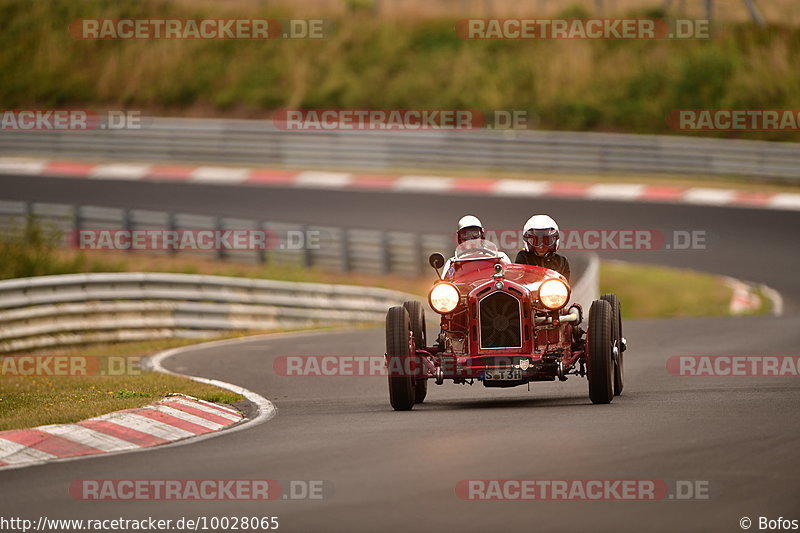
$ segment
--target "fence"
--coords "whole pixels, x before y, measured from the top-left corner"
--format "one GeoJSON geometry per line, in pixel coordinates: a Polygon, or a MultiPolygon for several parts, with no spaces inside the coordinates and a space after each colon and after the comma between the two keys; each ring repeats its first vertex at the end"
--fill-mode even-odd
{"type": "Polygon", "coordinates": [[[366,323],[383,321],[388,308],[414,297],[400,292],[377,288],[285,282],[216,276],[156,273],[105,273],[101,274],[77,274],[16,279],[0,282],[0,352],[14,352],[62,345],[182,337],[203,337],[225,330],[259,330],[366,323]]]}
{"type": "Polygon", "coordinates": [[[437,169],[483,171],[678,174],[705,176],[742,176],[762,180],[797,182],[800,177],[800,144],[719,139],[677,135],[671,136],[510,130],[442,131],[278,131],[270,121],[156,118],[146,120],[141,130],[49,131],[0,131],[0,155],[33,155],[51,157],[98,158],[130,160],[238,163],[295,168],[338,168],[380,170],[415,169],[437,169]]]}
{"type": "Polygon", "coordinates": [[[452,250],[455,244],[452,235],[430,234],[295,224],[290,223],[184,213],[47,203],[0,200],[0,230],[11,231],[24,225],[27,217],[33,217],[46,229],[56,231],[63,235],[65,246],[69,236],[78,230],[234,230],[238,229],[262,231],[273,238],[268,249],[248,250],[221,249],[212,251],[181,250],[157,252],[163,254],[172,253],[191,257],[304,267],[314,267],[329,271],[416,276],[431,272],[427,258],[431,253],[452,250]]]}

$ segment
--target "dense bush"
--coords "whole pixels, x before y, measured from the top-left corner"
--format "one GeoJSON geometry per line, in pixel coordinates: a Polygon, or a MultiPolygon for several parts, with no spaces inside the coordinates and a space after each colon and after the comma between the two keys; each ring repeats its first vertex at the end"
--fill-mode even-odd
{"type": "MultiPolygon", "coordinates": [[[[6,26],[0,34],[0,101],[5,109],[38,106],[73,106],[126,107],[156,114],[231,116],[264,118],[279,107],[525,109],[536,119],[536,128],[648,132],[669,132],[664,117],[674,108],[799,108],[800,99],[800,29],[733,24],[715,28],[712,40],[654,41],[464,41],[456,36],[453,21],[379,19],[367,10],[357,9],[335,22],[335,32],[324,40],[254,41],[74,41],[67,29],[70,21],[84,17],[281,17],[259,3],[199,4],[153,0],[0,0],[0,15],[6,26]]],[[[798,141],[796,133],[747,133],[740,136],[798,141]]]]}

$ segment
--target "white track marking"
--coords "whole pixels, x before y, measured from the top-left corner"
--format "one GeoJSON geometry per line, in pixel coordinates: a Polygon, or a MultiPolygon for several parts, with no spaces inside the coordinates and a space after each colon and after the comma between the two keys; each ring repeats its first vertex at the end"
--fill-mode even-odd
{"type": "Polygon", "coordinates": [[[132,429],[161,439],[169,441],[192,436],[196,434],[189,431],[149,418],[133,413],[113,413],[99,417],[92,420],[99,420],[116,424],[124,428],[132,429]]]}
{"type": "Polygon", "coordinates": [[[493,195],[508,196],[529,196],[534,197],[546,194],[550,187],[550,182],[544,181],[518,180],[508,179],[501,179],[496,182],[493,191],[493,195]]]}
{"type": "Polygon", "coordinates": [[[214,167],[207,167],[203,166],[195,169],[190,175],[190,180],[194,182],[207,183],[216,183],[231,184],[245,182],[249,177],[250,169],[244,168],[214,167]]]}
{"type": "Polygon", "coordinates": [[[37,430],[64,438],[82,445],[89,446],[105,452],[111,452],[130,449],[139,447],[138,445],[103,433],[95,430],[72,424],[41,426],[36,428],[37,430]]]}
{"type": "Polygon", "coordinates": [[[295,178],[294,183],[296,187],[321,188],[342,188],[351,184],[353,179],[353,175],[348,173],[327,172],[307,171],[298,174],[295,178]]]}
{"type": "Polygon", "coordinates": [[[36,449],[4,439],[0,438],[0,460],[11,465],[42,462],[59,458],[49,453],[40,451],[36,449]]]}
{"type": "Polygon", "coordinates": [[[784,305],[782,295],[776,290],[763,284],[759,286],[762,291],[766,297],[770,299],[772,306],[772,312],[773,316],[782,316],[783,314],[784,305]]]}
{"type": "Polygon", "coordinates": [[[757,310],[760,304],[760,299],[753,289],[751,285],[735,278],[726,277],[726,283],[733,291],[729,305],[729,313],[735,315],[757,310]]]}
{"type": "Polygon", "coordinates": [[[42,174],[46,166],[47,162],[42,160],[30,160],[18,158],[0,158],[0,174],[20,174],[33,175],[42,174]]]}
{"type": "MultiPolygon", "coordinates": [[[[189,403],[199,403],[211,408],[218,410],[224,411],[233,415],[241,419],[242,417],[241,413],[237,410],[233,408],[230,408],[220,404],[217,404],[200,399],[196,398],[192,398],[191,400],[185,400],[191,402],[189,403]]],[[[185,398],[181,398],[183,401],[185,398]]]]}
{"type": "Polygon", "coordinates": [[[120,164],[110,164],[106,165],[99,165],[93,168],[89,174],[90,178],[99,179],[132,180],[140,180],[147,176],[151,167],[150,165],[120,164]]]}
{"type": "Polygon", "coordinates": [[[640,184],[598,184],[590,187],[587,191],[587,197],[597,199],[620,200],[635,200],[642,197],[645,190],[645,186],[640,184]]]}
{"type": "Polygon", "coordinates": [[[712,205],[723,205],[731,203],[735,199],[736,191],[724,189],[702,188],[690,188],[683,194],[683,200],[689,203],[712,205]]]}
{"type": "Polygon", "coordinates": [[[800,194],[792,193],[777,193],[767,202],[767,206],[774,209],[800,210],[800,194]]]}
{"type": "MultiPolygon", "coordinates": [[[[691,204],[800,211],[800,193],[774,193],[762,206],[736,199],[740,190],[703,187],[692,187],[673,200],[691,204]]],[[[608,184],[598,183],[587,187],[585,193],[570,196],[575,198],[635,201],[644,197],[648,186],[641,184],[608,184]]],[[[402,192],[444,193],[450,192],[455,178],[437,176],[405,175],[393,180],[391,191],[402,192]]],[[[319,171],[305,171],[295,175],[294,186],[301,188],[336,189],[351,186],[356,183],[357,174],[319,171]]],[[[188,176],[190,181],[201,183],[234,184],[246,182],[254,169],[249,168],[201,166],[193,169],[188,176]]],[[[127,163],[95,164],[89,171],[88,178],[99,179],[137,180],[149,177],[152,166],[147,164],[127,163]]],[[[546,181],[503,179],[497,179],[488,194],[496,196],[536,197],[549,193],[552,184],[546,181]]],[[[0,174],[47,175],[48,160],[19,157],[0,157],[0,174]]],[[[653,202],[659,198],[651,198],[653,202]]]]}
{"type": "Polygon", "coordinates": [[[153,410],[160,412],[199,426],[212,430],[218,430],[226,426],[225,425],[202,418],[202,417],[161,404],[153,407],[153,410]]]}
{"type": "Polygon", "coordinates": [[[431,176],[422,176],[410,175],[408,176],[402,176],[395,180],[393,187],[395,191],[410,192],[427,192],[431,193],[442,192],[447,192],[451,190],[452,178],[447,178],[431,176]]]}
{"type": "Polygon", "coordinates": [[[180,398],[178,399],[170,399],[166,401],[162,401],[162,405],[167,405],[175,403],[189,407],[223,418],[232,422],[238,422],[243,418],[239,415],[217,409],[189,400],[180,398]]]}

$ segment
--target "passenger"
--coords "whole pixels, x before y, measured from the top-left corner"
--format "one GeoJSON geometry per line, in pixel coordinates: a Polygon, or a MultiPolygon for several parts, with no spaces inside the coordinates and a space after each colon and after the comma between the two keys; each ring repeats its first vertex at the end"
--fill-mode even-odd
{"type": "Polygon", "coordinates": [[[515,263],[544,267],[558,272],[570,281],[570,267],[567,258],[557,253],[559,246],[559,228],[555,221],[548,215],[533,215],[525,224],[523,228],[523,240],[525,248],[518,253],[516,258],[515,263]]]}

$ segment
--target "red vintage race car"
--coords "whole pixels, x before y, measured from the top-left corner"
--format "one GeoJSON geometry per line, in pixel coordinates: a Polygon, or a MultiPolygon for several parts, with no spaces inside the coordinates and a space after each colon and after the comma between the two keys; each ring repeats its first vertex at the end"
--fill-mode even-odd
{"type": "MultiPolygon", "coordinates": [[[[587,376],[590,400],[596,404],[610,403],[623,389],[623,353],[627,345],[623,337],[619,301],[615,294],[606,294],[591,304],[586,332],[582,331],[583,311],[579,304],[570,304],[570,288],[565,278],[555,271],[541,267],[509,263],[491,241],[471,240],[460,245],[429,293],[429,306],[441,316],[441,330],[432,346],[427,343],[424,307],[419,301],[409,301],[388,311],[386,322],[386,360],[389,372],[389,401],[395,410],[409,410],[425,400],[429,379],[440,385],[446,380],[471,385],[477,380],[487,387],[512,387],[539,381],[565,381],[569,375],[587,376]]],[[[444,256],[437,253],[430,257],[431,264],[438,272],[445,264],[444,256]]]]}

